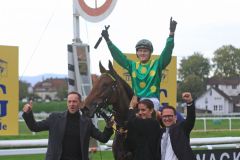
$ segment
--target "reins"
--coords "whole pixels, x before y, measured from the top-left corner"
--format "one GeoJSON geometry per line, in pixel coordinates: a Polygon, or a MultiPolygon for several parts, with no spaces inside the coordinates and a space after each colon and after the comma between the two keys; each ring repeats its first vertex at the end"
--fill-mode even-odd
{"type": "MultiPolygon", "coordinates": [[[[109,92],[109,93],[105,99],[104,99],[102,103],[96,105],[97,108],[95,112],[98,118],[99,117],[101,116],[106,122],[110,121],[113,116],[114,118],[115,111],[113,109],[109,108],[109,100],[111,97],[113,92],[115,92],[117,89],[117,81],[111,74],[107,73],[102,73],[102,75],[106,75],[112,79],[113,81],[113,85],[111,86],[111,90],[112,92],[109,92]],[[107,112],[111,113],[110,114],[108,117],[107,112]]],[[[120,127],[116,128],[118,127],[114,128],[114,129],[116,133],[122,135],[126,133],[127,131],[128,130],[124,130],[124,126],[120,126],[119,124],[115,123],[117,124],[115,125],[120,127]]]]}

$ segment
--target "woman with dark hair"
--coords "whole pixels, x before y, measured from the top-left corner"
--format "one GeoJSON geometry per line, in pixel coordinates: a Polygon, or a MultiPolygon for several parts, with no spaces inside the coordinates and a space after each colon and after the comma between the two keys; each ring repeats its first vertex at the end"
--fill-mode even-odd
{"type": "Polygon", "coordinates": [[[148,99],[146,99],[142,100],[137,103],[137,99],[135,96],[130,103],[129,111],[128,130],[126,145],[132,154],[134,160],[154,160],[158,159],[158,145],[159,141],[160,127],[159,123],[156,119],[152,117],[156,115],[156,114],[154,110],[154,105],[152,101],[148,99]]]}

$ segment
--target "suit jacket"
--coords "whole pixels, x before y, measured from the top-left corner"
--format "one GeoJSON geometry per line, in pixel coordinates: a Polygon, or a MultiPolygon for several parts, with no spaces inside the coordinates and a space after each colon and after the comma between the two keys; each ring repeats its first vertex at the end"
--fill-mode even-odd
{"type": "MultiPolygon", "coordinates": [[[[62,152],[62,142],[64,137],[67,118],[67,111],[59,113],[52,113],[47,119],[40,121],[36,122],[33,115],[32,111],[28,113],[23,113],[23,117],[27,125],[30,130],[36,132],[45,131],[49,131],[48,147],[46,155],[46,160],[60,160],[62,152]]],[[[93,124],[90,118],[88,118],[84,115],[80,115],[79,121],[80,125],[80,140],[81,146],[82,160],[88,160],[88,154],[90,137],[92,137],[104,143],[106,143],[110,138],[113,133],[113,129],[111,128],[105,128],[103,132],[99,131],[93,124]]]]}
{"type": "MultiPolygon", "coordinates": [[[[174,152],[178,159],[179,160],[195,160],[196,158],[191,148],[190,143],[190,133],[194,126],[195,122],[196,115],[195,114],[195,106],[193,101],[192,105],[187,107],[187,115],[186,120],[185,120],[174,125],[170,127],[169,131],[171,142],[172,147],[174,152]]],[[[165,131],[165,127],[161,129],[160,137],[162,137],[162,135],[165,131]]],[[[160,154],[161,152],[161,141],[160,143],[160,154]]]]}

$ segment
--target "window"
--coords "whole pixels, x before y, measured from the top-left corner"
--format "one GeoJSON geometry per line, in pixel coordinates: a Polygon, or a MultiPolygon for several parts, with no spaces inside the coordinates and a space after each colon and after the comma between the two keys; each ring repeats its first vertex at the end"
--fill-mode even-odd
{"type": "Polygon", "coordinates": [[[237,89],[237,85],[232,85],[232,89],[237,89]]]}
{"type": "Polygon", "coordinates": [[[205,104],[209,103],[208,102],[208,98],[206,96],[205,100],[205,104]]]}
{"type": "Polygon", "coordinates": [[[221,105],[219,105],[219,111],[222,111],[223,110],[223,106],[221,105]]]}
{"type": "Polygon", "coordinates": [[[214,111],[217,111],[218,107],[217,105],[214,105],[214,111]]]}

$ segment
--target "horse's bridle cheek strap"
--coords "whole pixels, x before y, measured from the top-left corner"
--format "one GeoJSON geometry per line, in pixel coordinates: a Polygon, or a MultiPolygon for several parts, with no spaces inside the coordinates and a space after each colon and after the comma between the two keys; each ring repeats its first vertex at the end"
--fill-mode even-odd
{"type": "Polygon", "coordinates": [[[106,96],[100,104],[99,102],[96,106],[97,110],[96,108],[96,112],[99,112],[100,110],[100,109],[108,107],[109,104],[115,100],[111,98],[115,97],[113,96],[115,92],[116,94],[117,86],[116,81],[114,81],[112,85],[108,88],[106,92],[108,92],[105,94],[107,94],[106,96]]]}
{"type": "Polygon", "coordinates": [[[113,101],[112,97],[113,98],[115,96],[113,96],[117,89],[117,85],[115,81],[114,81],[112,85],[108,88],[106,92],[107,92],[107,94],[104,99],[103,102],[104,103],[107,105],[110,104],[108,103],[113,101]]]}
{"type": "Polygon", "coordinates": [[[111,101],[111,100],[114,101],[113,97],[117,97],[118,95],[115,95],[117,93],[117,83],[115,81],[114,84],[111,86],[112,92],[109,100],[111,101]],[[115,95],[115,96],[114,95],[115,95]]]}

